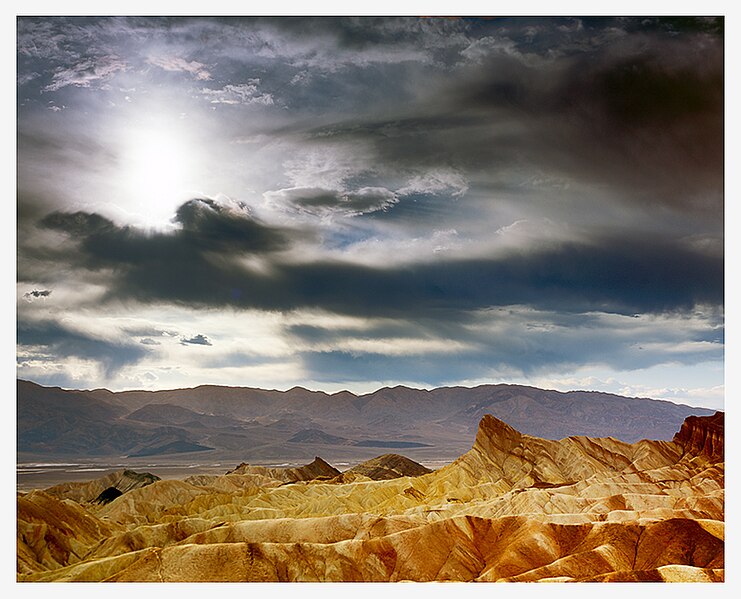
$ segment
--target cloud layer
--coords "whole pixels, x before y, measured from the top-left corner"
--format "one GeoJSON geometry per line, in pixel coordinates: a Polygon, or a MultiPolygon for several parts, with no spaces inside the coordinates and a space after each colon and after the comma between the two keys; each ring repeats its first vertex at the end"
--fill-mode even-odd
{"type": "MultiPolygon", "coordinates": [[[[630,372],[670,364],[714,368],[723,361],[724,244],[723,175],[723,19],[690,18],[431,18],[19,18],[18,22],[18,371],[25,376],[123,387],[227,381],[231,383],[353,385],[412,382],[424,385],[535,376],[542,380],[608,367],[630,384],[630,372]],[[152,164],[137,171],[131,167],[132,139],[162,149],[139,148],[152,164]]],[[[698,381],[698,389],[717,389],[723,379],[698,381]]]]}
{"type": "Polygon", "coordinates": [[[517,249],[486,258],[453,258],[380,268],[332,260],[295,261],[281,256],[289,246],[287,231],[258,223],[247,214],[229,214],[212,200],[192,200],[178,208],[175,220],[180,226],[176,231],[143,233],[127,226],[118,226],[97,214],[56,212],[42,219],[40,226],[65,232],[70,249],[59,256],[65,265],[78,269],[113,273],[107,283],[110,300],[168,301],[210,306],[232,306],[287,311],[303,308],[315,308],[357,316],[386,316],[435,314],[446,320],[457,313],[497,306],[518,305],[567,312],[601,311],[624,314],[690,309],[697,304],[721,304],[724,296],[723,259],[697,250],[691,245],[674,239],[606,236],[586,242],[566,242],[544,249],[517,249]],[[264,258],[263,268],[255,270],[247,259],[258,254],[264,258]]]}

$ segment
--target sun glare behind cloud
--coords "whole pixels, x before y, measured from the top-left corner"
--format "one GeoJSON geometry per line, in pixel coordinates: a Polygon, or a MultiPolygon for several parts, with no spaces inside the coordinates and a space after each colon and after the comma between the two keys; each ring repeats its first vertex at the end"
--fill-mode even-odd
{"type": "Polygon", "coordinates": [[[191,149],[194,145],[185,133],[174,127],[165,127],[158,125],[154,127],[144,127],[128,130],[123,134],[120,167],[121,187],[129,207],[141,220],[143,224],[154,227],[159,227],[167,225],[179,204],[193,194],[197,184],[197,177],[195,171],[197,163],[191,149]]]}

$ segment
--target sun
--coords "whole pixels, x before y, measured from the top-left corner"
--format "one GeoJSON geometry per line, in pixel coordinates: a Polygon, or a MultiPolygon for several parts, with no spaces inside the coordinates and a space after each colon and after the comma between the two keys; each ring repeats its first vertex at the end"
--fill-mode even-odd
{"type": "Polygon", "coordinates": [[[143,224],[154,227],[164,226],[168,224],[179,204],[192,196],[197,185],[195,173],[197,163],[194,150],[195,145],[184,130],[165,123],[158,123],[147,127],[137,127],[129,129],[124,132],[120,151],[119,174],[126,209],[134,214],[143,224]]]}

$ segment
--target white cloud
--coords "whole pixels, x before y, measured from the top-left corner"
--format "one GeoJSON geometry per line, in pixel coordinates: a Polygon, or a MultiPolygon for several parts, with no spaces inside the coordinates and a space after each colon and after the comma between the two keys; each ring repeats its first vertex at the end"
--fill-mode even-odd
{"type": "Polygon", "coordinates": [[[56,91],[67,86],[88,87],[105,82],[117,73],[128,69],[126,62],[114,55],[86,59],[69,67],[61,67],[55,70],[51,83],[43,89],[47,92],[56,91]]]}
{"type": "Polygon", "coordinates": [[[339,190],[343,190],[347,179],[367,171],[372,159],[355,144],[351,145],[336,144],[330,147],[314,148],[297,147],[291,148],[294,157],[284,162],[283,166],[286,177],[290,180],[294,187],[312,187],[339,190]]]}
{"type": "Polygon", "coordinates": [[[459,197],[465,195],[469,188],[468,181],[462,173],[452,169],[435,169],[412,177],[405,185],[397,190],[398,195],[423,194],[439,194],[448,193],[455,197],[459,197]]]}
{"type": "Polygon", "coordinates": [[[91,388],[103,386],[105,380],[101,378],[99,366],[93,360],[86,360],[74,357],[68,357],[62,361],[54,361],[51,357],[39,359],[35,357],[25,357],[22,351],[17,352],[17,377],[21,379],[37,381],[44,385],[47,381],[58,381],[53,383],[67,388],[91,388]]]}
{"type": "MultiPolygon", "coordinates": [[[[544,56],[533,53],[522,52],[517,47],[517,43],[508,37],[494,37],[488,36],[476,40],[470,43],[465,49],[461,51],[461,55],[466,59],[473,62],[479,62],[492,56],[501,55],[516,59],[528,66],[534,67],[550,63],[557,56],[556,53],[550,51],[544,56]]],[[[528,28],[525,33],[530,36],[530,41],[539,32],[534,28],[528,28]]]]}
{"type": "Polygon", "coordinates": [[[242,145],[246,145],[255,144],[264,145],[272,142],[272,137],[264,134],[256,134],[252,135],[244,136],[237,137],[231,140],[231,143],[242,145]]]}
{"type": "Polygon", "coordinates": [[[337,351],[356,356],[367,354],[375,354],[383,356],[419,356],[433,354],[452,354],[473,349],[471,344],[443,339],[411,338],[397,338],[389,336],[384,338],[375,339],[348,337],[329,343],[314,343],[296,347],[305,351],[320,352],[324,351],[331,352],[337,351]]]}
{"type": "MultiPolygon", "coordinates": [[[[664,365],[655,366],[638,371],[624,371],[592,366],[581,366],[571,371],[566,370],[533,376],[525,377],[514,372],[504,373],[502,380],[509,383],[530,385],[541,388],[562,391],[590,390],[630,397],[648,398],[713,409],[723,410],[725,401],[725,386],[721,383],[708,385],[703,383],[709,381],[708,372],[714,370],[707,364],[676,367],[664,365]],[[686,371],[686,379],[673,386],[659,386],[656,382],[682,378],[676,376],[676,368],[686,371]],[[695,384],[685,384],[693,380],[695,384]]],[[[485,380],[466,382],[471,385],[488,382],[485,380]]],[[[717,364],[722,372],[722,363],[717,364]]]]}
{"type": "Polygon", "coordinates": [[[201,89],[201,94],[210,101],[211,104],[244,105],[254,104],[271,105],[274,103],[273,96],[268,93],[259,92],[260,79],[250,79],[246,83],[236,84],[228,84],[219,89],[215,89],[205,88],[201,89]]]}
{"type": "Polygon", "coordinates": [[[17,354],[17,377],[39,381],[43,384],[57,384],[67,380],[66,386],[86,388],[104,387],[113,390],[137,388],[158,389],[174,388],[211,382],[222,384],[276,387],[290,380],[288,387],[301,383],[305,376],[300,363],[294,355],[294,349],[283,337],[283,316],[247,311],[206,311],[155,305],[151,306],[120,306],[115,310],[109,309],[65,310],[65,326],[100,339],[120,340],[146,349],[146,357],[138,362],[124,365],[117,371],[106,377],[95,360],[71,356],[45,356],[36,348],[19,347],[17,354]],[[181,343],[185,332],[190,339],[207,339],[212,345],[181,343]]]}
{"type": "Polygon", "coordinates": [[[461,51],[461,55],[465,58],[472,61],[477,61],[497,53],[520,57],[521,53],[516,48],[516,43],[511,39],[507,37],[501,37],[497,38],[489,36],[472,41],[465,49],[461,51]]]}
{"type": "Polygon", "coordinates": [[[411,237],[404,235],[393,235],[393,231],[389,230],[383,234],[379,231],[375,237],[364,238],[339,250],[326,252],[327,257],[346,260],[358,264],[362,264],[373,267],[383,267],[392,263],[398,265],[425,262],[443,257],[454,257],[464,255],[465,250],[470,247],[471,241],[460,236],[456,229],[437,229],[424,236],[411,237]]]}
{"type": "Polygon", "coordinates": [[[311,79],[310,73],[306,70],[302,70],[294,76],[291,80],[291,85],[304,85],[308,83],[311,79]]]}
{"type": "Polygon", "coordinates": [[[707,387],[703,386],[693,387],[678,386],[674,387],[662,387],[629,380],[632,374],[628,372],[616,372],[615,376],[604,378],[596,376],[575,376],[555,377],[538,377],[526,380],[530,384],[543,388],[562,391],[581,390],[593,390],[620,395],[627,397],[636,397],[670,401],[676,403],[722,410],[724,409],[725,395],[725,386],[721,384],[707,387]]]}
{"type": "Polygon", "coordinates": [[[185,72],[190,74],[196,79],[202,81],[211,80],[212,76],[205,64],[195,61],[188,61],[180,57],[172,56],[150,56],[147,60],[148,63],[171,72],[185,72]]]}

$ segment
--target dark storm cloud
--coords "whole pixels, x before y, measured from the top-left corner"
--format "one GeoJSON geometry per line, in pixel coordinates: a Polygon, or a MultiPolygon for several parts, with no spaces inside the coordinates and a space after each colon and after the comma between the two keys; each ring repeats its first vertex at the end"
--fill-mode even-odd
{"type": "Polygon", "coordinates": [[[382,18],[370,17],[289,17],[271,18],[220,19],[210,23],[204,20],[190,20],[187,26],[194,35],[208,28],[211,40],[228,56],[248,52],[263,57],[274,58],[293,66],[306,67],[322,72],[334,72],[339,69],[411,62],[436,62],[444,64],[455,60],[459,49],[465,42],[466,25],[463,21],[447,19],[421,19],[413,17],[382,18]]]}
{"type": "MultiPolygon", "coordinates": [[[[44,73],[25,84],[49,90],[70,80],[55,93],[88,85],[94,76],[104,81],[132,70],[148,78],[152,64],[165,65],[189,93],[202,93],[203,99],[250,104],[255,97],[269,98],[298,116],[320,113],[322,126],[305,134],[310,144],[351,143],[371,147],[373,167],[392,176],[419,175],[439,167],[458,169],[484,191],[503,180],[516,187],[511,170],[536,168],[619,190],[621,201],[642,206],[658,204],[716,219],[722,213],[723,55],[723,19],[683,18],[507,18],[503,19],[303,18],[201,19],[197,18],[19,19],[19,72],[44,73]],[[212,68],[213,84],[194,86],[193,77],[212,68]],[[119,71],[115,50],[128,61],[119,71]]],[[[273,128],[276,137],[297,135],[303,125],[300,118],[273,128]]]]}
{"type": "Polygon", "coordinates": [[[193,199],[178,207],[174,221],[181,227],[171,233],[156,232],[149,234],[134,227],[116,225],[110,220],[97,214],[79,211],[75,213],[55,212],[42,219],[40,223],[42,227],[61,231],[81,241],[80,248],[86,259],[85,266],[92,268],[107,266],[124,266],[155,264],[181,265],[181,269],[205,260],[209,252],[227,255],[234,253],[260,254],[278,251],[287,247],[289,231],[265,225],[253,218],[248,211],[227,209],[210,199],[193,199]]]}
{"type": "Polygon", "coordinates": [[[187,202],[177,212],[182,231],[144,234],[128,227],[120,227],[93,213],[55,213],[44,219],[41,224],[66,231],[77,246],[79,266],[93,270],[113,269],[116,275],[109,279],[108,298],[162,301],[209,306],[233,306],[271,310],[288,310],[307,307],[323,308],[338,313],[371,316],[415,314],[440,314],[515,304],[577,312],[595,310],[633,314],[689,308],[698,303],[723,304],[723,259],[694,248],[691,244],[667,238],[648,239],[638,236],[597,238],[588,243],[567,242],[547,249],[521,250],[488,258],[442,260],[405,266],[371,267],[344,262],[318,260],[297,264],[278,259],[268,251],[286,247],[285,235],[246,218],[220,214],[209,202],[187,202]],[[241,253],[265,253],[268,268],[257,271],[237,261],[241,253]]]}
{"type": "Polygon", "coordinates": [[[35,298],[47,297],[51,295],[52,291],[47,289],[41,290],[35,289],[31,291],[24,294],[24,298],[30,299],[35,298]]]}
{"type": "Polygon", "coordinates": [[[361,315],[399,315],[467,310],[514,304],[524,304],[543,309],[574,311],[598,310],[623,313],[659,312],[679,308],[690,308],[697,302],[721,303],[723,295],[723,262],[685,248],[676,242],[635,239],[607,239],[595,241],[594,245],[569,243],[554,249],[515,253],[488,259],[462,259],[383,269],[335,263],[318,263],[299,266],[283,266],[280,271],[292,282],[293,289],[286,289],[286,295],[300,305],[317,306],[343,313],[361,315]]]}
{"type": "Polygon", "coordinates": [[[213,346],[209,339],[205,336],[201,334],[198,334],[190,338],[181,338],[181,345],[198,345],[213,346]]]}
{"type": "Polygon", "coordinates": [[[423,170],[443,166],[455,167],[480,184],[496,181],[514,169],[537,169],[618,189],[624,203],[656,204],[715,218],[722,214],[723,120],[723,38],[711,33],[656,27],[643,30],[632,20],[585,20],[579,31],[561,31],[551,22],[510,19],[471,42],[461,55],[468,58],[443,78],[431,80],[429,94],[416,105],[413,114],[366,120],[359,119],[322,126],[308,134],[314,143],[360,141],[373,149],[374,163],[393,169],[423,170]]]}
{"type": "Polygon", "coordinates": [[[288,231],[264,225],[253,218],[243,205],[241,211],[228,210],[211,199],[194,199],[183,204],[177,209],[174,221],[182,226],[182,233],[190,243],[194,243],[199,249],[219,251],[239,251],[255,253],[273,252],[285,248],[288,243],[288,231]]]}
{"type": "MultiPolygon", "coordinates": [[[[301,69],[325,79],[314,103],[326,112],[322,126],[303,131],[296,121],[283,124],[279,135],[313,145],[342,144],[342,148],[366,147],[377,179],[350,186],[352,172],[344,176],[347,189],[296,186],[266,192],[266,198],[294,210],[314,214],[370,215],[386,224],[410,223],[428,211],[432,220],[459,208],[446,200],[469,192],[484,195],[498,189],[518,190],[524,173],[539,171],[609,188],[611,197],[629,207],[622,212],[630,227],[632,207],[662,206],[674,213],[705,214],[711,219],[716,237],[722,236],[722,159],[723,43],[717,20],[533,19],[226,19],[30,20],[20,24],[19,53],[23,59],[84,63],[86,42],[95,42],[92,54],[108,56],[115,43],[126,45],[125,30],[151,42],[155,30],[164,38],[153,58],[142,50],[137,58],[181,74],[191,83],[217,64],[260,66],[245,81],[255,85],[242,91],[271,93],[269,72],[283,69],[285,94],[300,86],[287,83],[301,69]],[[411,94],[412,83],[420,85],[414,100],[384,112],[372,101],[365,110],[339,113],[327,109],[327,90],[411,94]],[[459,184],[430,194],[410,179],[429,183],[441,169],[459,176],[459,184]],[[422,65],[408,81],[403,76],[413,64],[422,65]],[[397,180],[396,186],[384,180],[384,173],[397,180]]],[[[211,200],[194,200],[179,207],[175,220],[180,229],[166,234],[122,227],[92,212],[57,212],[44,218],[43,226],[68,233],[79,242],[57,258],[93,270],[114,269],[117,279],[110,283],[110,297],[284,310],[311,305],[356,314],[405,313],[413,305],[425,310],[466,310],[515,303],[579,310],[658,311],[701,301],[722,301],[721,263],[657,233],[655,239],[611,233],[607,238],[507,256],[374,269],[342,262],[312,262],[301,266],[272,259],[272,253],[289,248],[297,232],[262,224],[246,213],[226,209],[211,200]],[[269,268],[262,273],[237,262],[239,255],[260,254],[269,268]]],[[[233,84],[214,75],[211,92],[233,84]]],[[[595,220],[600,218],[603,199],[595,199],[595,220]]],[[[541,189],[536,200],[543,203],[550,201],[541,189]]]]}
{"type": "Polygon", "coordinates": [[[439,46],[456,42],[440,38],[446,34],[452,36],[464,30],[466,23],[453,19],[421,19],[414,17],[401,17],[392,19],[371,16],[369,17],[349,17],[328,19],[319,17],[287,17],[259,19],[263,23],[268,24],[276,31],[284,32],[295,38],[320,39],[331,39],[338,47],[357,50],[386,46],[419,44],[427,46],[433,44],[439,46]]]}
{"type": "Polygon", "coordinates": [[[506,315],[508,325],[502,332],[491,332],[485,329],[478,333],[471,329],[459,329],[454,336],[447,339],[451,346],[448,352],[430,352],[422,350],[410,355],[398,355],[393,352],[394,342],[387,342],[388,351],[349,351],[335,350],[302,352],[300,356],[305,369],[318,381],[406,380],[417,381],[436,386],[488,376],[492,372],[513,372],[519,375],[535,375],[561,368],[565,371],[584,364],[586,355],[590,364],[609,364],[612,368],[624,370],[645,369],[668,361],[689,365],[709,360],[723,360],[723,344],[716,338],[707,340],[707,344],[698,343],[698,347],[679,353],[671,351],[681,343],[681,335],[669,339],[664,345],[652,348],[651,344],[662,337],[662,331],[655,329],[634,333],[621,337],[619,329],[605,326],[579,328],[577,322],[571,330],[557,329],[549,332],[547,326],[530,328],[526,322],[506,315]],[[455,346],[455,341],[476,345],[470,349],[461,349],[455,346]]]}
{"type": "Polygon", "coordinates": [[[674,34],[686,32],[697,33],[707,33],[721,35],[724,33],[724,21],[723,17],[713,16],[705,17],[683,16],[677,17],[667,16],[665,17],[654,17],[627,19],[624,20],[626,24],[626,30],[630,31],[635,30],[657,30],[674,34]]]}
{"type": "Polygon", "coordinates": [[[17,328],[17,343],[40,355],[51,354],[54,360],[60,360],[69,357],[75,357],[98,362],[108,379],[125,366],[135,364],[145,358],[149,352],[135,344],[102,339],[74,329],[53,320],[44,320],[35,322],[19,320],[17,328]]]}
{"type": "MultiPolygon", "coordinates": [[[[422,380],[439,384],[479,376],[498,366],[533,372],[546,365],[606,364],[624,368],[645,367],[676,358],[674,348],[689,343],[675,360],[690,363],[722,358],[722,315],[704,331],[665,336],[665,321],[631,337],[600,317],[606,314],[675,315],[678,322],[700,304],[723,312],[723,20],[686,18],[302,19],[246,18],[21,18],[18,23],[18,278],[28,289],[57,288],[58,282],[95,291],[96,310],[166,310],[173,304],[195,310],[228,307],[276,312],[311,309],[365,319],[361,330],[303,323],[281,331],[303,349],[287,361],[301,360],[314,380],[422,380]],[[203,132],[192,148],[208,175],[195,188],[251,199],[260,221],[243,206],[203,198],[179,206],[172,231],[147,231],[113,221],[138,212],[122,191],[103,209],[100,191],[127,179],[114,124],[132,125],[148,109],[184,116],[178,125],[203,132]],[[541,221],[556,220],[561,237],[512,235],[500,246],[493,232],[518,220],[541,221]],[[357,263],[362,247],[381,248],[387,239],[411,250],[374,267],[357,263]],[[421,256],[414,245],[444,230],[461,243],[453,251],[421,256]],[[385,356],[373,352],[392,339],[402,339],[410,354],[385,356]],[[481,312],[513,309],[492,319],[509,324],[492,330],[481,312]],[[483,255],[489,245],[510,248],[483,255]],[[633,342],[664,343],[657,350],[633,342]],[[440,350],[441,340],[450,340],[451,351],[440,350]],[[539,312],[532,323],[521,311],[539,312]],[[572,230],[580,241],[564,240],[572,230]]],[[[19,334],[40,354],[96,359],[111,373],[138,360],[164,333],[156,327],[124,330],[120,346],[52,323],[19,324],[19,334]]],[[[205,345],[211,342],[179,321],[166,335],[176,344],[205,345]]],[[[209,368],[257,365],[250,355],[237,353],[200,363],[209,368]]],[[[23,311],[41,307],[20,302],[23,311]]]]}
{"type": "Polygon", "coordinates": [[[457,380],[477,378],[494,370],[530,375],[558,368],[568,369],[583,364],[587,355],[591,364],[608,364],[613,368],[630,370],[647,368],[670,360],[676,363],[687,364],[722,359],[724,338],[721,313],[710,310],[694,321],[686,310],[669,313],[662,318],[608,314],[596,312],[574,313],[535,310],[521,305],[461,314],[456,320],[441,321],[412,314],[402,320],[375,321],[359,328],[325,327],[306,324],[290,326],[287,332],[303,350],[300,354],[304,366],[316,380],[413,380],[435,385],[447,384],[457,380]],[[434,351],[424,344],[430,340],[437,342],[434,351]]]}

